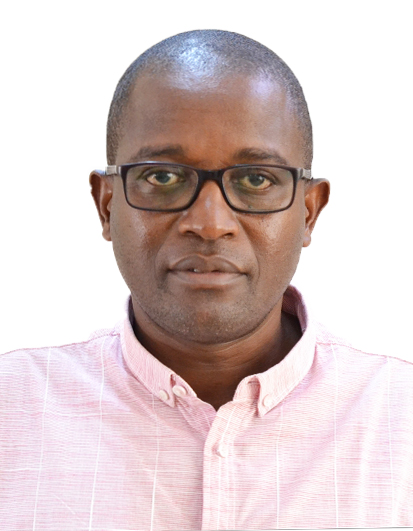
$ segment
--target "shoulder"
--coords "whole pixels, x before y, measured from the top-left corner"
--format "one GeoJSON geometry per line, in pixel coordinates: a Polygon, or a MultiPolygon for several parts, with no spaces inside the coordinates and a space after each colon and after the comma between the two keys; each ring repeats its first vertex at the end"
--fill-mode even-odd
{"type": "Polygon", "coordinates": [[[116,352],[120,347],[120,326],[118,325],[112,328],[94,331],[87,340],[73,343],[34,348],[23,348],[0,354],[0,387],[9,389],[18,385],[22,386],[40,381],[50,374],[71,377],[76,374],[81,378],[84,373],[90,372],[100,365],[102,355],[107,356],[109,352],[116,352]]]}
{"type": "MultiPolygon", "coordinates": [[[[47,411],[49,425],[55,435],[57,427],[74,427],[70,419],[89,419],[101,409],[103,401],[117,402],[116,390],[113,386],[113,381],[119,381],[126,373],[121,364],[122,352],[118,329],[96,331],[88,340],[68,344],[16,350],[0,355],[0,423],[3,427],[2,431],[13,441],[16,437],[16,428],[21,437],[29,439],[39,433],[43,433],[43,420],[47,411]]],[[[79,421],[83,430],[87,426],[79,421]]]]}
{"type": "Polygon", "coordinates": [[[352,345],[349,341],[331,333],[328,329],[319,323],[315,323],[316,333],[316,358],[324,368],[328,367],[335,375],[339,384],[367,389],[374,393],[382,394],[391,390],[413,407],[413,363],[400,357],[396,353],[380,354],[362,350],[352,345]]]}
{"type": "Polygon", "coordinates": [[[103,340],[106,338],[119,336],[120,325],[119,324],[112,328],[97,330],[91,333],[88,339],[82,341],[59,345],[52,345],[44,347],[24,348],[17,349],[3,353],[0,353],[0,360],[3,361],[9,359],[18,359],[24,357],[43,357],[52,351],[55,352],[59,351],[63,353],[71,353],[75,351],[82,351],[95,343],[103,340]]]}
{"type": "Polygon", "coordinates": [[[356,347],[348,340],[332,333],[323,325],[317,322],[315,323],[316,335],[316,344],[323,347],[334,349],[342,355],[356,356],[372,362],[376,362],[380,363],[390,361],[396,365],[404,368],[408,371],[413,371],[413,363],[399,356],[397,352],[392,352],[384,354],[365,351],[356,347]]]}

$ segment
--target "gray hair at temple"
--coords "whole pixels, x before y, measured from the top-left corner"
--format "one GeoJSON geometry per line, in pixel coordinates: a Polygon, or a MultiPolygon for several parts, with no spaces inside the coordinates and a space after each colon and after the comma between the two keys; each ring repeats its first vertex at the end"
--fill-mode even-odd
{"type": "Polygon", "coordinates": [[[262,75],[273,80],[283,86],[295,113],[302,133],[305,167],[311,168],[313,153],[312,126],[307,105],[301,85],[287,64],[271,50],[258,42],[240,34],[221,30],[195,30],[178,34],[162,41],[148,49],[133,62],[122,76],[116,88],[109,111],[107,126],[107,156],[108,164],[114,164],[119,142],[121,138],[123,113],[136,80],[143,72],[155,75],[166,74],[201,75],[219,79],[233,75],[262,75]]]}

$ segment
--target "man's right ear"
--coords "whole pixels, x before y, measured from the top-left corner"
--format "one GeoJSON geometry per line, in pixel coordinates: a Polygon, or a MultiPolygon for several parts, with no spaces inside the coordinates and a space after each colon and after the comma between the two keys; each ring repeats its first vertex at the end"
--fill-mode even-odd
{"type": "Polygon", "coordinates": [[[110,228],[110,220],[111,204],[113,192],[113,176],[108,176],[103,172],[95,169],[90,175],[89,180],[91,187],[91,192],[96,206],[103,229],[102,234],[107,241],[111,241],[110,228]]]}

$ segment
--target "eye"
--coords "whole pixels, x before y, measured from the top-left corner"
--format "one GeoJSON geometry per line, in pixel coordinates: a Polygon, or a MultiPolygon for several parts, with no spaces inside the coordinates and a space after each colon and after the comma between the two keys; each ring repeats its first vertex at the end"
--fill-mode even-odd
{"type": "Polygon", "coordinates": [[[259,173],[250,173],[238,178],[238,181],[240,185],[246,188],[258,190],[263,190],[268,188],[274,184],[272,180],[265,176],[259,173]]]}
{"type": "Polygon", "coordinates": [[[176,173],[165,170],[156,170],[146,175],[145,178],[149,183],[155,186],[168,186],[173,185],[183,180],[182,176],[176,173]]]}

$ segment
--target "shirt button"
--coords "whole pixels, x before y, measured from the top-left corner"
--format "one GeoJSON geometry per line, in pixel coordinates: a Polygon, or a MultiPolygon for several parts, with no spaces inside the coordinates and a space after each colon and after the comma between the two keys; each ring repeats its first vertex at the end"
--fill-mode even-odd
{"type": "Polygon", "coordinates": [[[172,389],[173,393],[178,397],[184,397],[187,395],[187,391],[186,390],[183,386],[177,385],[175,385],[172,389]]]}
{"type": "Polygon", "coordinates": [[[266,407],[270,407],[272,406],[274,402],[273,401],[273,397],[270,395],[266,395],[263,400],[263,406],[266,407]]]}
{"type": "Polygon", "coordinates": [[[163,389],[159,391],[158,395],[160,399],[165,401],[169,399],[169,397],[168,393],[164,390],[163,389]]]}
{"type": "Polygon", "coordinates": [[[217,448],[216,451],[216,452],[219,456],[224,458],[228,456],[228,450],[227,446],[222,443],[220,443],[217,448]]]}

